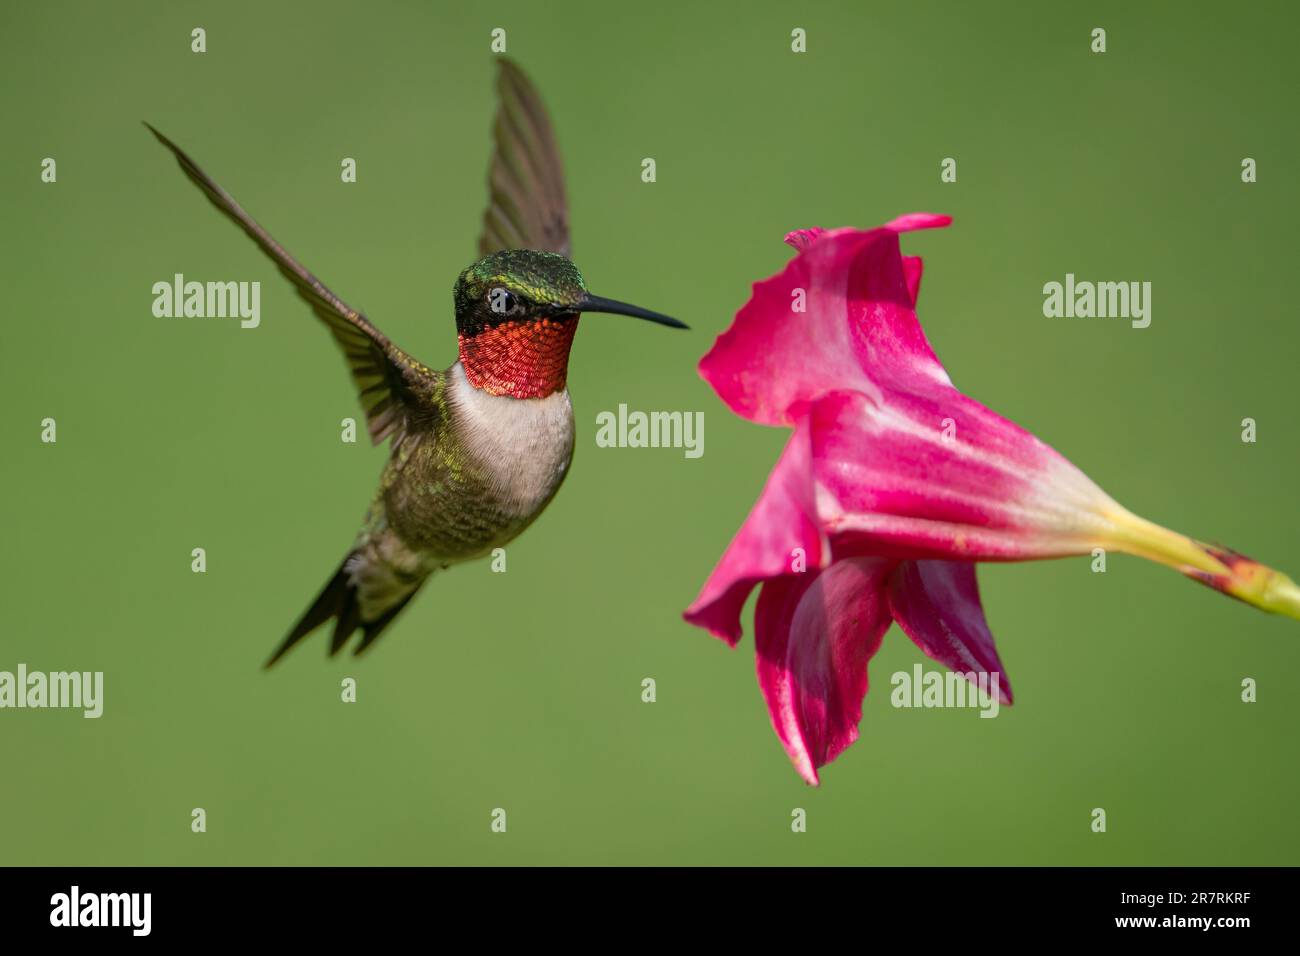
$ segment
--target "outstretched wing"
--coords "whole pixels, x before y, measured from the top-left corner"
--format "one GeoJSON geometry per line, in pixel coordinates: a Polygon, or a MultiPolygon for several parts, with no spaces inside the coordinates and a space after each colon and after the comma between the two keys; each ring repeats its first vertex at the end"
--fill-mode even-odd
{"type": "Polygon", "coordinates": [[[410,419],[421,407],[420,399],[436,392],[441,374],[425,367],[395,345],[356,310],[347,305],[297,261],[240,207],[234,198],[203,172],[184,151],[148,123],[144,124],[173,153],[182,169],[219,209],[243,229],[274,262],[329,327],[349,365],[368,423],[369,434],[376,445],[392,435],[398,443],[404,435],[410,419]]]}
{"type": "Polygon", "coordinates": [[[568,215],[562,166],[551,126],[539,94],[527,76],[510,60],[501,58],[497,84],[499,103],[494,125],[494,148],[489,175],[490,197],[479,242],[480,256],[503,249],[524,248],[570,255],[568,215]]]}

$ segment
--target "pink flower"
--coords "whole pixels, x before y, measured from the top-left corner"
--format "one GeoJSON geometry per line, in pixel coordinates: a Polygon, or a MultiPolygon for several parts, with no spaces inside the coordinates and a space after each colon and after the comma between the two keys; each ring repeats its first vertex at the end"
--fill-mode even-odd
{"type": "Polygon", "coordinates": [[[741,636],[740,613],[753,587],[762,585],[754,617],[758,678],[775,729],[800,775],[807,781],[855,740],[868,680],[867,665],[894,620],[927,656],[973,680],[983,674],[1007,705],[1012,696],[980,603],[974,562],[1022,560],[1088,554],[1097,547],[1156,560],[1257,607],[1300,618],[1300,589],[1286,576],[1232,552],[1208,546],[1150,523],[1121,507],[1075,466],[1039,439],[958,391],[933,353],[914,312],[923,264],[899,253],[900,233],[949,225],[949,217],[914,213],[875,229],[800,230],[785,237],[798,252],[781,273],[755,284],[752,296],[700,364],[700,372],[734,413],[761,424],[793,427],[793,434],[752,511],[684,617],[734,645],[741,636]]]}

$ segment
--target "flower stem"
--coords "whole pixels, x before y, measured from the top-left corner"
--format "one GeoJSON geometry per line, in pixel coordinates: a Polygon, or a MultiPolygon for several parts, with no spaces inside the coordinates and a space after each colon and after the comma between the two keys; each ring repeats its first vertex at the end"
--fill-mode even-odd
{"type": "Polygon", "coordinates": [[[1130,513],[1113,516],[1116,530],[1111,541],[1112,548],[1166,565],[1206,585],[1263,610],[1300,619],[1300,587],[1287,575],[1230,550],[1206,544],[1169,530],[1130,513]]]}

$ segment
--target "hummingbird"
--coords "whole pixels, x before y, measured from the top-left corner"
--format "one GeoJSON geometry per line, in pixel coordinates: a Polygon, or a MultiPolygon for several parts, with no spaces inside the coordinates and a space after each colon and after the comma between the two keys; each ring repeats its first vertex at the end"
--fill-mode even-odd
{"type": "Polygon", "coordinates": [[[334,574],[267,662],[268,668],[318,627],[334,621],[329,654],[337,654],[358,629],[363,633],[353,652],[362,654],[389,626],[434,572],[489,555],[521,534],[549,504],[569,471],[575,443],[574,417],[566,382],[571,344],[582,313],[608,313],[630,316],[681,329],[688,326],[669,316],[589,293],[583,276],[571,259],[565,182],[555,136],[539,93],[520,67],[503,58],[499,62],[488,202],[479,239],[478,259],[461,272],[452,289],[459,359],[442,372],[428,367],[394,344],[362,313],[346,304],[283,248],[177,145],[148,123],[144,124],[173,154],[187,177],[268,255],[328,327],[347,361],[373,444],[389,443],[389,456],[360,529],[334,574]]]}

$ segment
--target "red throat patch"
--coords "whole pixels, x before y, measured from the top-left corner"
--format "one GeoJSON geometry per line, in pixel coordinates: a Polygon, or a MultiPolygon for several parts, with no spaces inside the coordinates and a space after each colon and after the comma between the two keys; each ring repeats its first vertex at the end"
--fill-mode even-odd
{"type": "Polygon", "coordinates": [[[458,336],[460,361],[470,384],[491,394],[523,398],[543,398],[565,388],[571,344],[579,319],[574,315],[525,321],[510,321],[486,328],[473,335],[462,333],[458,336]]]}

